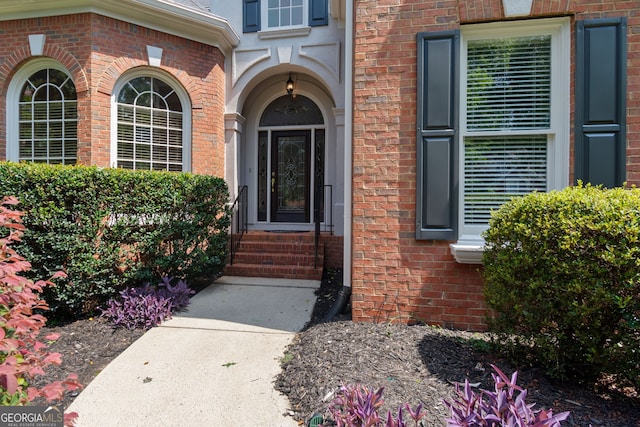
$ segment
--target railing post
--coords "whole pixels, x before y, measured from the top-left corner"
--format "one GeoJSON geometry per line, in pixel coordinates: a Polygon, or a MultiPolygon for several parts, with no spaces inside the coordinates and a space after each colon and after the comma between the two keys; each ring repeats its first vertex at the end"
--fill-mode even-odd
{"type": "Polygon", "coordinates": [[[233,265],[233,260],[243,235],[245,234],[248,228],[248,188],[245,184],[244,186],[239,187],[237,197],[232,205],[231,212],[232,217],[231,222],[230,245],[230,264],[233,265]],[[234,227],[239,236],[236,243],[234,236],[234,227]]]}
{"type": "Polygon", "coordinates": [[[323,201],[321,203],[321,198],[324,199],[324,188],[321,187],[319,183],[314,186],[315,187],[314,196],[314,215],[315,237],[315,249],[314,268],[318,268],[318,254],[320,234],[320,221],[321,223],[320,214],[320,206],[323,201]]]}

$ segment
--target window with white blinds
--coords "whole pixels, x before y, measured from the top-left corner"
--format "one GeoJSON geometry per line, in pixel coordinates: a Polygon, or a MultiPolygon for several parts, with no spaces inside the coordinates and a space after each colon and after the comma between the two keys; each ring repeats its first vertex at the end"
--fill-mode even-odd
{"type": "Polygon", "coordinates": [[[466,47],[466,110],[463,141],[463,186],[461,212],[465,227],[487,227],[491,213],[513,197],[536,191],[547,192],[549,179],[549,137],[551,125],[552,105],[551,79],[552,75],[552,36],[548,34],[468,40],[466,47]]]}
{"type": "Polygon", "coordinates": [[[551,36],[544,36],[521,37],[510,39],[476,40],[468,42],[467,57],[467,130],[533,129],[550,128],[551,50],[551,36]]]}
{"type": "Polygon", "coordinates": [[[118,93],[117,102],[117,153],[116,166],[127,169],[142,170],[158,170],[183,171],[183,111],[182,104],[178,95],[173,88],[161,80],[153,77],[137,77],[128,81],[118,93]]]}
{"type": "Polygon", "coordinates": [[[77,160],[77,96],[75,86],[71,78],[64,72],[56,69],[46,68],[31,74],[21,88],[18,104],[18,161],[38,162],[56,164],[75,164],[77,160]]]}
{"type": "Polygon", "coordinates": [[[464,179],[464,220],[467,225],[483,225],[488,223],[491,211],[496,210],[503,204],[515,196],[520,196],[534,191],[543,192],[547,191],[547,136],[504,137],[485,138],[481,137],[470,137],[465,139],[464,179]]]}

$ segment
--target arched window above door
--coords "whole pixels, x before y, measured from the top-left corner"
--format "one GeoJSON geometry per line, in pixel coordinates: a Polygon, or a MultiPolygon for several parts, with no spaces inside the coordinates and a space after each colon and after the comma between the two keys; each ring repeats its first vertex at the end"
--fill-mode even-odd
{"type": "Polygon", "coordinates": [[[310,99],[302,95],[296,95],[295,97],[288,95],[284,95],[271,102],[264,111],[261,117],[259,126],[263,127],[268,126],[281,126],[320,125],[324,124],[324,119],[321,111],[315,103],[310,99]]]}

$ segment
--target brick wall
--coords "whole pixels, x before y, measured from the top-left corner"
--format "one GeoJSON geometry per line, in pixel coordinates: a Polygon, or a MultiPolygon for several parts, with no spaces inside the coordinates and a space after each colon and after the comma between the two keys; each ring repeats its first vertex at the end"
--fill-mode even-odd
{"type": "MultiPolygon", "coordinates": [[[[415,240],[416,146],[416,36],[418,32],[456,29],[464,23],[504,20],[501,0],[477,0],[463,1],[355,0],[353,167],[353,222],[352,313],[355,321],[372,321],[423,322],[464,329],[485,330],[486,307],[483,301],[483,285],[478,271],[481,266],[458,264],[451,255],[448,242],[420,241],[415,240]]],[[[640,14],[638,3],[633,1],[608,1],[533,0],[532,16],[574,16],[573,20],[610,16],[628,16],[628,153],[627,176],[630,183],[640,183],[640,14]]],[[[576,43],[572,37],[572,52],[576,43]]]]}
{"type": "Polygon", "coordinates": [[[224,57],[217,48],[95,14],[77,14],[65,16],[0,22],[0,36],[3,42],[0,46],[0,158],[4,159],[6,155],[6,100],[7,88],[12,77],[21,65],[32,59],[29,48],[28,34],[46,34],[46,41],[44,55],[60,62],[70,71],[78,92],[79,121],[78,126],[79,147],[78,152],[79,162],[106,167],[110,164],[111,95],[115,83],[122,74],[134,68],[148,65],[146,45],[163,48],[161,70],[179,82],[188,93],[192,103],[192,172],[224,176],[224,57]]]}
{"type": "Polygon", "coordinates": [[[344,237],[335,235],[321,234],[321,240],[324,245],[324,267],[333,268],[340,268],[343,266],[344,258],[344,237]]]}

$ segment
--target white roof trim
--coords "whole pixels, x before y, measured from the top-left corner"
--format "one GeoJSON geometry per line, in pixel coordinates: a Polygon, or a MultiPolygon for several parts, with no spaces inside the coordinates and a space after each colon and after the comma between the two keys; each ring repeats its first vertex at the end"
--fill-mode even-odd
{"type": "Polygon", "coordinates": [[[205,11],[172,2],[168,0],[67,0],[63,2],[59,0],[34,0],[27,2],[23,0],[1,0],[0,5],[0,21],[32,18],[91,12],[106,16],[217,47],[226,53],[239,43],[240,37],[226,19],[205,11]]]}

